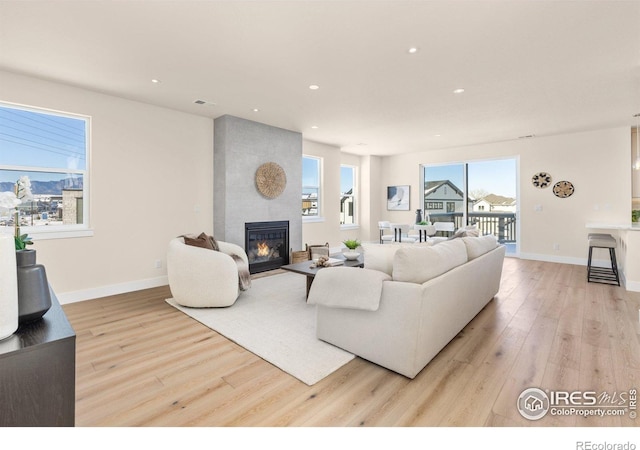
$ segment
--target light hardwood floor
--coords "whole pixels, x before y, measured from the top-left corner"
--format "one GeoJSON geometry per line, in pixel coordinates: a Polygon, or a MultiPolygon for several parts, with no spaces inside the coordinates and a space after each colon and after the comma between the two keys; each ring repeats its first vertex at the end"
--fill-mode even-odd
{"type": "Polygon", "coordinates": [[[640,294],[628,292],[622,288],[586,282],[586,267],[506,258],[499,295],[412,381],[358,357],[314,386],[308,386],[166,304],[164,299],[170,296],[168,286],[63,306],[77,334],[76,426],[556,426],[639,426],[640,420],[625,417],[547,417],[534,422],[522,418],[515,407],[518,396],[526,388],[534,386],[552,390],[589,390],[612,393],[640,387],[640,294]]]}

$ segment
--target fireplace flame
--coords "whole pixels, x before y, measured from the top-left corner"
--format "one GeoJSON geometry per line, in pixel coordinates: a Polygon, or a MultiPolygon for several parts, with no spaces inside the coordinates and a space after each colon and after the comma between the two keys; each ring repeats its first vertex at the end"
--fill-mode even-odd
{"type": "Polygon", "coordinates": [[[269,247],[266,242],[261,242],[257,244],[258,249],[257,254],[262,257],[264,256],[268,256],[269,254],[269,247]]]}

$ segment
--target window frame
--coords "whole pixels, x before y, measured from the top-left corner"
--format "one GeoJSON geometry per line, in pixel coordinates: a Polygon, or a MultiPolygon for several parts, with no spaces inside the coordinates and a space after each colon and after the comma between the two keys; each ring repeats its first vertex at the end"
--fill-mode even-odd
{"type": "MultiPolygon", "coordinates": [[[[346,224],[341,222],[340,224],[341,229],[359,228],[358,201],[358,188],[357,190],[358,182],[357,176],[358,178],[357,166],[349,164],[340,164],[340,184],[342,184],[342,169],[345,168],[352,170],[352,194],[346,196],[352,197],[353,213],[353,223],[346,224]]],[[[340,193],[341,200],[346,195],[340,193]]],[[[340,221],[342,218],[342,211],[340,211],[340,221]]]]}
{"type": "Polygon", "coordinates": [[[305,188],[317,190],[317,213],[313,215],[306,215],[302,214],[302,207],[301,210],[302,222],[320,222],[324,221],[322,214],[323,210],[322,205],[322,176],[323,172],[322,167],[323,159],[317,156],[302,154],[303,172],[302,180],[303,178],[302,190],[304,192],[305,188]],[[317,164],[317,175],[318,185],[304,185],[304,159],[316,160],[317,164]]]}
{"type": "MultiPolygon", "coordinates": [[[[0,106],[7,109],[13,109],[46,115],[69,118],[83,121],[85,125],[84,147],[85,153],[85,164],[84,169],[72,169],[65,167],[40,167],[23,164],[0,164],[0,171],[15,171],[25,173],[33,172],[48,173],[60,173],[81,175],[83,179],[83,195],[82,224],[35,226],[20,226],[21,233],[29,235],[32,239],[37,240],[83,237],[93,236],[93,231],[90,226],[90,203],[91,135],[91,116],[39,107],[8,102],[0,100],[0,106]]],[[[5,228],[13,228],[8,226],[5,228]]]]}

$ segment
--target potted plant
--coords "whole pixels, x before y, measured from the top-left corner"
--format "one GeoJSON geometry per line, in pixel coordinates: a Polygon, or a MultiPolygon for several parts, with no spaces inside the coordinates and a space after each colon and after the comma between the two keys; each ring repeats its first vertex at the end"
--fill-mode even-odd
{"type": "Polygon", "coordinates": [[[361,254],[356,249],[360,246],[360,242],[356,239],[350,239],[343,241],[344,246],[345,244],[346,249],[343,253],[346,259],[350,260],[354,260],[358,258],[361,254]]]}

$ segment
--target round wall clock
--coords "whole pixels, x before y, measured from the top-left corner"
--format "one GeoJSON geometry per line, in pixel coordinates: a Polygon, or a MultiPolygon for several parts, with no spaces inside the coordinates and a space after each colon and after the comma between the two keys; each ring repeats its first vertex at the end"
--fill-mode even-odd
{"type": "Polygon", "coordinates": [[[540,188],[544,188],[548,187],[551,183],[552,182],[552,178],[550,174],[545,172],[539,172],[532,177],[532,183],[535,187],[540,188]]]}
{"type": "Polygon", "coordinates": [[[574,193],[574,187],[572,183],[568,181],[559,181],[554,185],[553,190],[554,195],[560,198],[566,198],[570,196],[574,193]]]}
{"type": "Polygon", "coordinates": [[[284,169],[276,163],[269,162],[264,164],[263,164],[257,169],[255,178],[258,191],[266,197],[272,199],[278,197],[283,191],[286,186],[286,175],[284,169]]]}

